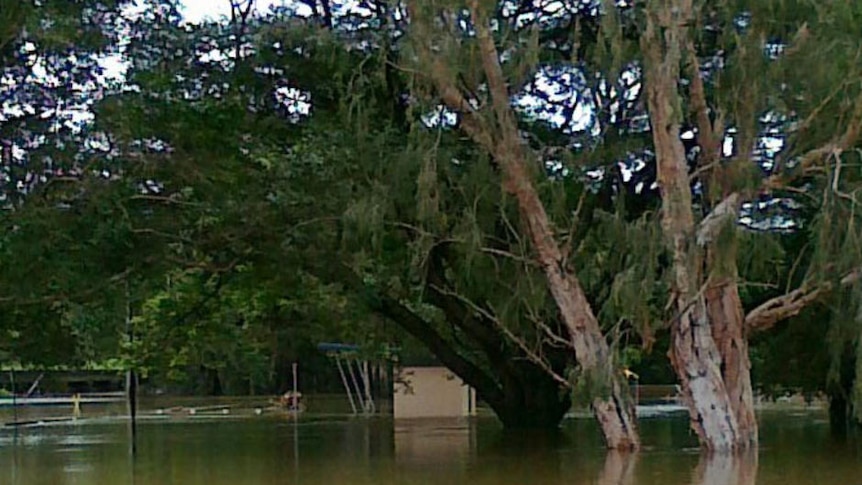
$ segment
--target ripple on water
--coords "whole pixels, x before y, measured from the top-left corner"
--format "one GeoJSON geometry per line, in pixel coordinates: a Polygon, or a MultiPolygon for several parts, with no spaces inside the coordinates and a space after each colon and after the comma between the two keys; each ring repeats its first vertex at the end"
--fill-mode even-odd
{"type": "Polygon", "coordinates": [[[74,474],[91,472],[95,469],[92,465],[84,463],[79,463],[75,464],[70,464],[63,467],[63,472],[66,474],[74,474]]]}

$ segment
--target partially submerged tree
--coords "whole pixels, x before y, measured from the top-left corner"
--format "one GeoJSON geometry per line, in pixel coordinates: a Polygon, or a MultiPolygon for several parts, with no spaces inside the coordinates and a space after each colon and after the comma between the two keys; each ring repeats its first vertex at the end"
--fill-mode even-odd
{"type": "MultiPolygon", "coordinates": [[[[464,254],[441,240],[434,243],[433,258],[417,263],[414,252],[394,249],[424,245],[414,192],[404,180],[416,180],[419,168],[400,145],[412,126],[403,122],[404,112],[392,114],[391,79],[379,84],[365,54],[350,52],[352,37],[338,42],[320,29],[290,15],[277,14],[267,20],[243,16],[240,40],[233,35],[239,26],[215,24],[182,27],[172,2],[153,2],[135,18],[125,53],[130,63],[125,88],[111,93],[95,106],[95,121],[85,134],[102,134],[108,149],[87,154],[91,161],[110,175],[76,171],[61,184],[37,185],[21,211],[10,213],[9,225],[33,219],[13,236],[7,265],[27,249],[37,262],[16,268],[29,273],[26,286],[8,280],[10,304],[21,304],[28,291],[35,305],[54,301],[61,307],[52,321],[61,322],[66,311],[107,306],[104,287],[91,294],[89,280],[109,279],[102,272],[117,270],[121,278],[106,285],[120,298],[126,276],[139,281],[132,303],[134,343],[121,352],[127,362],[156,377],[182,381],[202,371],[212,385],[201,389],[234,389],[245,379],[258,382],[278,335],[304,320],[319,326],[317,335],[354,335],[360,342],[372,332],[355,317],[351,334],[309,311],[336,301],[367,308],[396,323],[474,387],[508,427],[556,427],[572,400],[552,375],[564,375],[572,357],[539,338],[539,345],[522,347],[509,340],[497,316],[475,313],[474,302],[504,310],[506,319],[526,321],[520,307],[511,312],[495,299],[508,280],[518,280],[521,263],[508,263],[499,272],[500,288],[471,289],[467,278],[451,277],[464,271],[464,254]],[[311,118],[291,96],[313,101],[311,118]],[[348,287],[347,298],[332,296],[333,285],[348,287]],[[71,229],[96,229],[94,237],[83,238],[71,229]],[[53,237],[67,236],[68,245],[57,249],[53,237]],[[111,264],[101,264],[98,254],[116,255],[111,264]],[[528,358],[527,351],[543,355],[542,365],[528,358]],[[229,296],[238,293],[249,299],[243,306],[229,296]],[[231,283],[239,277],[248,282],[240,288],[231,283]],[[237,277],[238,268],[255,268],[237,277]],[[78,260],[88,263],[75,271],[78,260]],[[256,35],[258,43],[244,43],[256,35]]],[[[126,317],[125,304],[119,305],[104,333],[115,338],[126,317]]],[[[469,208],[455,190],[441,195],[459,211],[469,208]]],[[[482,225],[504,224],[494,205],[482,225]]],[[[453,173],[451,177],[469,180],[480,173],[453,173]]],[[[381,338],[400,338],[391,328],[381,338]]]]}
{"type": "MultiPolygon", "coordinates": [[[[447,57],[458,58],[463,39],[457,22],[462,13],[457,7],[440,11],[434,2],[410,2],[412,44],[419,66],[425,66],[422,74],[430,79],[438,95],[450,110],[459,114],[461,128],[488,153],[501,172],[504,190],[517,201],[522,229],[528,237],[562,319],[580,368],[580,378],[586,382],[592,397],[591,406],[601,426],[608,447],[618,449],[636,449],[640,444],[633,404],[623,377],[616,369],[608,343],[577,276],[567,264],[542,200],[535,186],[536,161],[519,130],[516,114],[511,104],[510,82],[503,73],[500,55],[491,31],[490,20],[495,4],[468,1],[469,17],[463,17],[464,22],[470,21],[475,32],[475,62],[480,65],[485,87],[489,94],[486,100],[488,107],[482,110],[477,106],[483,102],[472,98],[459,87],[459,76],[464,75],[447,62],[447,57]],[[441,29],[435,25],[435,18],[444,18],[441,29]],[[446,29],[456,32],[454,39],[446,29]]],[[[467,67],[468,76],[476,76],[476,66],[467,67]]]]}
{"type": "MultiPolygon", "coordinates": [[[[748,448],[757,442],[748,351],[748,333],[769,327],[841,287],[853,286],[859,279],[858,225],[824,233],[823,224],[855,204],[859,181],[841,168],[855,161],[862,111],[859,98],[858,74],[853,64],[852,29],[846,19],[859,16],[857,9],[843,4],[827,11],[782,7],[766,2],[749,10],[706,2],[655,2],[635,6],[591,5],[605,18],[601,28],[612,54],[621,58],[616,64],[632,63],[628,77],[643,87],[642,112],[648,115],[651,129],[632,124],[626,134],[651,133],[656,177],[660,200],[660,221],[668,259],[665,273],[670,289],[666,318],[671,331],[671,360],[680,380],[695,430],[706,448],[721,450],[748,448]],[[766,251],[747,255],[736,247],[762,247],[776,232],[805,230],[814,244],[842,248],[846,258],[812,265],[799,288],[776,294],[745,292],[751,310],[746,316],[739,289],[751,276],[752,258],[775,258],[766,251]],[[802,73],[811,53],[828,46],[839,58],[816,80],[802,73]],[[795,211],[797,197],[825,194],[813,218],[795,211]],[[781,11],[780,23],[769,15],[781,11]],[[832,278],[823,278],[828,267],[832,278]]],[[[515,8],[507,2],[413,2],[411,13],[414,63],[410,65],[457,117],[458,126],[489,154],[502,175],[506,191],[519,203],[521,224],[565,323],[582,370],[605,369],[605,386],[599,386],[594,406],[610,446],[636,445],[634,424],[623,403],[607,344],[574,272],[567,267],[550,218],[534,187],[545,173],[540,154],[531,149],[533,134],[520,128],[512,102],[524,77],[517,64],[533,50],[527,34],[498,21],[491,27],[493,11],[515,8]],[[614,407],[603,407],[609,396],[614,407]]],[[[770,281],[789,282],[774,274],[770,281]]]]}
{"type": "MultiPolygon", "coordinates": [[[[859,181],[838,179],[842,161],[846,162],[858,142],[862,125],[862,104],[858,86],[848,86],[841,77],[858,77],[857,70],[839,62],[828,69],[829,91],[815,91],[805,77],[797,80],[792,69],[781,69],[787,63],[800,62],[799,54],[826,40],[840,55],[849,55],[849,32],[828,27],[836,13],[793,12],[802,19],[786,18],[780,29],[773,30],[757,13],[738,35],[727,57],[730,74],[714,73],[712,88],[719,92],[708,100],[699,54],[692,26],[711,25],[709,14],[724,16],[741,14],[711,9],[707,3],[695,9],[690,1],[655,2],[647,6],[645,29],[641,39],[645,68],[645,87],[657,159],[659,184],[662,195],[662,223],[669,251],[673,256],[673,301],[677,312],[670,323],[672,335],[671,359],[681,381],[695,430],[707,448],[724,450],[750,447],[758,442],[748,352],[748,334],[797,313],[834,286],[854,284],[859,277],[858,254],[829,264],[839,280],[813,284],[814,274],[801,287],[767,301],[745,314],[740,297],[736,247],[741,229],[737,219],[745,201],[763,200],[764,190],[783,191],[797,178],[819,170],[830,174],[829,178],[813,179],[803,191],[820,186],[840,197],[842,183],[849,183],[854,193],[859,181]],[[777,162],[759,170],[755,159],[759,140],[772,134],[757,127],[765,117],[787,118],[778,133],[788,140],[777,162]],[[687,155],[680,137],[686,113],[692,113],[700,150],[698,154],[699,204],[693,199],[687,155]],[[831,91],[839,93],[845,100],[834,106],[831,116],[843,120],[839,125],[821,119],[821,105],[831,103],[831,91]],[[787,49],[771,61],[761,39],[771,33],[775,48],[787,49]],[[733,154],[720,151],[726,140],[726,125],[734,127],[733,154]],[[747,83],[734,86],[734,97],[723,98],[720,90],[724,83],[747,83]],[[688,85],[687,109],[678,88],[684,79],[688,85]],[[771,99],[772,95],[792,106],[792,112],[771,99]],[[814,130],[810,124],[819,122],[833,130],[814,130]],[[749,77],[758,75],[776,84],[769,84],[749,77]],[[698,223],[697,212],[707,214],[698,223]]],[[[852,222],[849,231],[813,234],[821,245],[825,236],[856,246],[859,235],[852,222]]],[[[835,206],[825,200],[818,217],[830,218],[835,206]]],[[[766,227],[779,225],[792,214],[775,215],[766,227]]],[[[842,8],[840,15],[859,16],[862,12],[842,8]]],[[[732,24],[718,24],[714,28],[730,29],[732,24]]]]}
{"type": "MultiPolygon", "coordinates": [[[[714,449],[745,448],[757,441],[747,351],[749,333],[769,326],[828,296],[854,296],[859,276],[858,176],[855,171],[860,105],[853,22],[860,7],[785,11],[764,0],[748,11],[724,4],[658,1],[636,6],[588,1],[536,6],[534,2],[410,2],[411,12],[388,2],[366,2],[373,14],[351,15],[345,8],[319,8],[318,18],[302,19],[286,8],[261,18],[238,11],[233,25],[180,26],[175,2],[153,1],[132,26],[128,86],[99,103],[92,130],[108,149],[84,150],[87,171],[69,154],[61,158],[76,170],[60,184],[35,184],[30,205],[8,216],[3,265],[9,307],[26,300],[61,303],[49,312],[102,305],[100,279],[122,296],[126,276],[135,276],[137,322],[152,338],[165,338],[193,364],[218,365],[196,345],[202,342],[259,378],[260,361],[232,353],[227,335],[256,348],[282,324],[263,321],[288,305],[314,307],[277,294],[314,298],[316,287],[338,302],[349,301],[397,323],[476,390],[508,426],[556,426],[576,393],[585,395],[598,416],[609,447],[630,449],[640,444],[622,370],[625,345],[632,341],[648,347],[665,322],[670,327],[672,360],[703,444],[714,449]],[[252,281],[211,297],[207,289],[240,267],[253,269],[252,281]],[[803,239],[800,260],[781,253],[783,232],[803,239]],[[826,47],[838,59],[815,78],[808,73],[826,47]],[[33,266],[16,266],[14,256],[28,249],[38,255],[33,266]],[[32,268],[24,286],[10,278],[32,268]],[[93,254],[113,254],[107,265],[97,262],[93,254]],[[91,239],[78,236],[87,227],[99,228],[91,239]]],[[[167,373],[171,367],[151,345],[139,353],[167,373]]],[[[842,340],[856,342],[858,328],[849,324],[842,340]]]]}

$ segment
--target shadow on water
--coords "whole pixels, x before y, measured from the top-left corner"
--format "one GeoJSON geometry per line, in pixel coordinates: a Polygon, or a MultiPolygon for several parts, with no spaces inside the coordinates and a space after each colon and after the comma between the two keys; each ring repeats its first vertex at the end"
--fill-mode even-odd
{"type": "Polygon", "coordinates": [[[572,436],[560,430],[498,430],[486,431],[486,435],[479,433],[478,445],[474,456],[475,464],[472,475],[481,475],[488,482],[505,479],[505,483],[525,483],[536,482],[538,477],[544,483],[564,483],[564,454],[574,446],[572,436]]]}
{"type": "Polygon", "coordinates": [[[550,454],[557,454],[559,450],[571,447],[574,442],[571,436],[559,429],[547,430],[512,430],[500,429],[488,432],[487,445],[479,449],[498,456],[516,456],[520,457],[550,454]]]}

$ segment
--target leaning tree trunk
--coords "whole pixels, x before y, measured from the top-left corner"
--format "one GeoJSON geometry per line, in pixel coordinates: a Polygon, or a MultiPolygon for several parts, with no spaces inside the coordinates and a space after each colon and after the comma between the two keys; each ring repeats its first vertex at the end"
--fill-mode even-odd
{"type": "Polygon", "coordinates": [[[459,89],[456,76],[441,57],[429,47],[435,39],[431,33],[432,22],[424,11],[423,1],[413,0],[408,6],[420,61],[425,65],[438,93],[449,108],[460,114],[461,128],[493,157],[501,169],[505,191],[517,200],[522,223],[532,244],[554,300],[570,336],[573,349],[583,377],[596,394],[592,401],[592,408],[599,422],[608,447],[616,449],[635,449],[640,446],[634,407],[627,388],[619,373],[614,370],[610,349],[577,277],[566,265],[564,256],[555,238],[551,223],[534,185],[530,168],[538,165],[537,160],[530,156],[519,133],[498,51],[489,30],[488,6],[476,0],[466,2],[473,18],[482,66],[491,95],[492,113],[488,118],[478,112],[459,89]]]}
{"type": "MultiPolygon", "coordinates": [[[[680,137],[682,113],[679,92],[681,52],[688,42],[684,29],[691,17],[691,2],[675,0],[649,13],[647,25],[641,42],[646,57],[645,86],[657,161],[658,180],[662,197],[662,228],[668,247],[672,254],[673,292],[677,313],[671,323],[671,361],[682,387],[684,401],[689,410],[692,426],[704,447],[714,450],[732,450],[746,448],[757,442],[757,429],[753,411],[747,344],[743,330],[744,321],[737,289],[732,278],[715,278],[710,270],[704,275],[705,252],[698,243],[707,245],[716,239],[697,234],[705,229],[712,233],[723,229],[719,225],[735,215],[738,198],[734,196],[714,210],[716,218],[707,217],[698,230],[695,225],[686,153],[680,137]]],[[[728,265],[735,268],[732,260],[728,265]]]]}
{"type": "Polygon", "coordinates": [[[564,323],[569,331],[577,359],[584,377],[598,393],[592,400],[592,407],[601,427],[608,447],[618,449],[637,449],[639,444],[633,403],[628,395],[628,389],[613,368],[609,347],[577,277],[566,268],[561,250],[554,237],[550,221],[526,168],[526,158],[519,140],[512,136],[505,139],[496,155],[505,174],[507,190],[517,199],[521,216],[534,247],[540,264],[547,279],[550,291],[560,311],[564,323]]]}

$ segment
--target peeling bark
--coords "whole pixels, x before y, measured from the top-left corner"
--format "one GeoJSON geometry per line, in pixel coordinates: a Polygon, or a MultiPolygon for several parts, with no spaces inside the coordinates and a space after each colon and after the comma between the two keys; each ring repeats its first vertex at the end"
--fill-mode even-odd
{"type": "Polygon", "coordinates": [[[560,246],[554,236],[552,225],[534,185],[531,169],[536,164],[525,149],[511,105],[510,97],[499,59],[499,54],[489,31],[487,14],[476,0],[467,1],[474,21],[483,69],[491,96],[494,123],[490,123],[470,105],[456,86],[455,79],[443,61],[428,46],[433,37],[428,32],[430,21],[424,17],[418,0],[414,0],[407,5],[418,37],[416,47],[422,61],[430,67],[430,75],[439,94],[448,107],[461,115],[461,128],[492,155],[503,173],[505,191],[516,199],[522,223],[532,243],[539,264],[547,279],[549,289],[571,338],[571,344],[583,374],[602,379],[605,389],[602,396],[594,398],[592,407],[601,427],[608,447],[616,449],[637,449],[640,445],[633,404],[627,395],[628,390],[617,373],[613,371],[610,349],[577,277],[566,265],[560,246]]]}
{"type": "Polygon", "coordinates": [[[548,281],[548,286],[570,335],[577,360],[583,371],[593,376],[605,376],[607,387],[606,395],[593,399],[592,406],[603,432],[608,447],[616,449],[637,449],[640,445],[633,405],[627,395],[628,390],[612,369],[610,350],[590,305],[576,276],[564,267],[563,257],[559,246],[554,238],[549,219],[527,171],[522,147],[519,139],[507,138],[497,153],[500,165],[506,175],[508,191],[517,199],[522,220],[532,241],[537,258],[548,281]]]}
{"type": "Polygon", "coordinates": [[[747,448],[756,442],[756,423],[753,416],[747,347],[742,330],[742,312],[735,284],[711,288],[708,274],[704,275],[705,253],[698,243],[708,246],[715,241],[722,220],[736,211],[737,198],[730,198],[718,206],[713,219],[707,218],[698,230],[695,226],[686,154],[680,137],[682,116],[679,92],[681,53],[688,43],[684,26],[691,20],[691,1],[677,0],[648,13],[647,26],[641,40],[641,46],[646,57],[645,86],[658,167],[658,179],[662,200],[662,228],[668,247],[672,254],[673,291],[678,315],[671,323],[671,362],[683,388],[683,399],[689,410],[691,424],[705,449],[726,451],[747,448]]]}
{"type": "Polygon", "coordinates": [[[737,447],[738,423],[726,389],[721,370],[721,356],[712,335],[705,305],[701,300],[684,312],[676,322],[672,323],[670,357],[672,365],[679,379],[683,393],[683,400],[689,410],[691,425],[705,448],[712,450],[728,451],[737,447]]]}
{"type": "MultiPolygon", "coordinates": [[[[807,307],[819,301],[827,294],[833,290],[834,285],[828,281],[812,287],[804,285],[785,294],[768,300],[752,310],[745,316],[745,328],[747,332],[767,330],[777,323],[798,314],[807,307]]],[[[862,268],[858,268],[845,274],[839,281],[840,286],[844,287],[853,285],[862,278],[862,268]]]]}
{"type": "Polygon", "coordinates": [[[758,430],[754,408],[753,390],[751,382],[749,350],[748,341],[744,331],[744,323],[743,310],[736,283],[731,279],[712,284],[706,291],[707,310],[712,329],[712,334],[721,357],[723,380],[737,424],[737,447],[747,448],[758,443],[758,430]]]}

